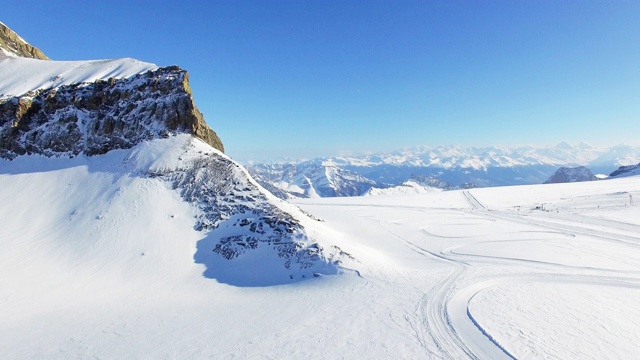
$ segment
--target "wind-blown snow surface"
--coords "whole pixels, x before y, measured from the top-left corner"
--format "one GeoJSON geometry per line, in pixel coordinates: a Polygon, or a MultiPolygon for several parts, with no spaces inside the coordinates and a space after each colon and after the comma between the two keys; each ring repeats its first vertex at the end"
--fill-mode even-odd
{"type": "Polygon", "coordinates": [[[366,196],[395,195],[404,194],[416,194],[443,191],[443,189],[422,185],[415,181],[409,180],[400,185],[383,189],[377,188],[372,188],[363,195],[366,196]]]}
{"type": "MultiPolygon", "coordinates": [[[[261,287],[236,287],[203,277],[204,265],[194,263],[195,245],[203,235],[193,229],[194,209],[155,179],[110,175],[113,168],[122,168],[125,149],[99,157],[70,159],[33,158],[0,163],[0,331],[0,353],[7,358],[302,358],[482,358],[635,358],[640,334],[640,206],[630,201],[640,199],[640,177],[632,177],[597,182],[483,189],[390,196],[297,200],[303,209],[326,222],[306,221],[308,235],[337,245],[356,259],[342,276],[324,276],[288,285],[261,287]],[[64,191],[73,187],[84,191],[64,191]]],[[[147,157],[159,168],[168,158],[147,157]]]]}
{"type": "Polygon", "coordinates": [[[159,68],[155,65],[129,58],[108,60],[76,61],[50,61],[0,55],[0,98],[5,97],[22,95],[30,91],[59,87],[63,85],[92,82],[112,78],[127,78],[134,75],[159,68]]]}

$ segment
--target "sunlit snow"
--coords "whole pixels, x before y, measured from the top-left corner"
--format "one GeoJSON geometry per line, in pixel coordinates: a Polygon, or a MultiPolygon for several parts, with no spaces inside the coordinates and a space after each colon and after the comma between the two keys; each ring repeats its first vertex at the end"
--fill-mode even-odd
{"type": "MultiPolygon", "coordinates": [[[[309,236],[323,243],[335,244],[355,259],[342,267],[342,275],[319,277],[286,285],[255,287],[232,286],[204,276],[205,266],[194,261],[196,245],[203,235],[194,230],[194,209],[157,179],[134,176],[136,169],[170,169],[181,161],[180,157],[214,151],[201,143],[186,155],[178,137],[170,147],[161,141],[96,157],[52,158],[25,155],[12,161],[0,160],[0,334],[0,353],[7,358],[272,358],[276,359],[399,358],[413,359],[468,358],[636,358],[640,308],[640,176],[586,183],[522,186],[366,197],[295,200],[298,206],[313,216],[303,221],[309,236]]],[[[281,204],[287,211],[298,212],[294,205],[281,204]]]]}

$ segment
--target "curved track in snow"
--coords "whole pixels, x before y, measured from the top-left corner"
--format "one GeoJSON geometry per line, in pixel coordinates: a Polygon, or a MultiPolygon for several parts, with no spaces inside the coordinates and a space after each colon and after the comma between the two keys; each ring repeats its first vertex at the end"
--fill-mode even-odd
{"type": "MultiPolygon", "coordinates": [[[[434,256],[453,265],[454,269],[428,293],[421,300],[424,323],[440,350],[452,358],[491,359],[515,359],[516,357],[507,350],[480,323],[473,315],[470,309],[470,302],[480,293],[494,287],[516,282],[572,283],[633,288],[640,289],[640,280],[622,276],[606,276],[559,273],[533,273],[517,275],[507,275],[472,283],[457,291],[455,284],[467,267],[462,259],[476,257],[489,259],[493,261],[535,263],[545,265],[568,267],[559,264],[539,262],[523,259],[455,253],[450,250],[434,256]]],[[[605,241],[621,243],[627,246],[640,247],[640,237],[601,230],[594,230],[581,226],[574,226],[544,219],[527,217],[498,211],[489,211],[486,205],[481,203],[470,191],[466,190],[461,193],[473,212],[481,210],[486,218],[505,220],[562,232],[573,237],[577,234],[593,237],[605,241]]],[[[591,224],[608,225],[612,220],[594,219],[591,224]]],[[[623,224],[627,230],[636,230],[637,226],[632,224],[623,224]]],[[[609,270],[615,272],[626,273],[622,271],[609,270]]],[[[577,221],[574,216],[571,220],[577,221]]]]}

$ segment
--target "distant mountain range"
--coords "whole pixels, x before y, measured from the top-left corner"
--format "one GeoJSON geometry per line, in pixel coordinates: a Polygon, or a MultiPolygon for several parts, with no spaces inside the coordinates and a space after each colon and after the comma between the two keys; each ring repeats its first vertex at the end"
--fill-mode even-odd
{"type": "Polygon", "coordinates": [[[488,147],[466,147],[457,146],[419,147],[384,153],[336,156],[303,161],[293,161],[277,163],[252,163],[247,167],[253,176],[265,187],[284,192],[280,197],[297,196],[307,197],[346,196],[365,195],[371,189],[388,189],[419,177],[436,179],[445,183],[447,188],[487,187],[544,183],[560,167],[570,167],[587,166],[594,174],[608,174],[621,166],[627,166],[640,163],[640,147],[621,144],[610,147],[596,147],[583,143],[576,145],[562,142],[554,146],[540,147],[529,146],[513,147],[492,146],[488,147]]]}

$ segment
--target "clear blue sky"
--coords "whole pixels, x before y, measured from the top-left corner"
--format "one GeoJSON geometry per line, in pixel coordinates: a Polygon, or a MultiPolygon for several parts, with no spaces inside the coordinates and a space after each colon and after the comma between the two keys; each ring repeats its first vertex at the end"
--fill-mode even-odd
{"type": "Polygon", "coordinates": [[[466,146],[530,144],[552,144],[563,140],[596,144],[638,143],[640,124],[640,1],[550,1],[542,0],[520,1],[347,1],[318,0],[270,1],[34,1],[0,0],[0,20],[55,60],[70,60],[131,57],[161,65],[176,64],[189,70],[196,103],[211,126],[219,133],[230,155],[239,160],[262,159],[279,156],[296,158],[332,155],[340,151],[381,151],[417,145],[459,144],[466,146]]]}

